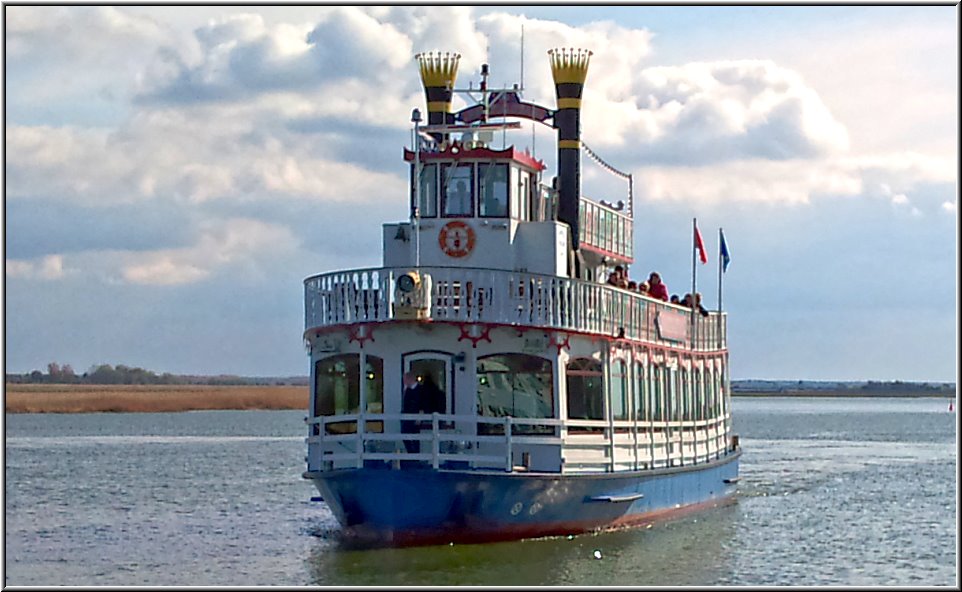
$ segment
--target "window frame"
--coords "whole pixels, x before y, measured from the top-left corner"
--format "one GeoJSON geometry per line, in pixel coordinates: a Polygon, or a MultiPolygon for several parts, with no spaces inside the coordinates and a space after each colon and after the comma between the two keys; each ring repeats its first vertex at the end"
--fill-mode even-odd
{"type": "MultiPolygon", "coordinates": [[[[439,204],[439,216],[443,218],[474,218],[476,211],[475,203],[477,196],[476,186],[477,180],[476,167],[476,163],[449,162],[449,163],[439,163],[439,173],[440,177],[439,184],[440,203],[439,204]],[[469,213],[456,213],[448,214],[448,189],[449,185],[448,170],[466,169],[469,174],[467,185],[468,194],[468,201],[469,213]]],[[[454,179],[455,183],[460,179],[454,179]]]]}

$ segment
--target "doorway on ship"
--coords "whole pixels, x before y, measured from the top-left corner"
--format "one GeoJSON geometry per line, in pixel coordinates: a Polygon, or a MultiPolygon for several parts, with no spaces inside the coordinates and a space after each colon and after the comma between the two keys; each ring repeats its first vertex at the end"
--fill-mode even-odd
{"type": "Polygon", "coordinates": [[[434,412],[445,414],[450,413],[453,407],[450,395],[453,391],[452,360],[452,354],[446,352],[426,351],[405,354],[402,359],[402,368],[405,373],[412,372],[415,376],[419,384],[419,391],[424,394],[421,406],[427,414],[434,412]]]}

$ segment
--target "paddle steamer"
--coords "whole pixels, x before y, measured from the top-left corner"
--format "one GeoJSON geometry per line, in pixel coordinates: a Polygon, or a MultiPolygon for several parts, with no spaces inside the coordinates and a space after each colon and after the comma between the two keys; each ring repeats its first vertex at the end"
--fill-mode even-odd
{"type": "Polygon", "coordinates": [[[410,220],[383,224],[383,267],[328,272],[305,279],[305,343],[312,365],[306,473],[349,537],[395,545],[488,541],[568,534],[644,524],[668,515],[711,507],[733,499],[740,449],[732,432],[725,313],[703,314],[605,283],[611,268],[634,263],[632,195],[616,204],[581,195],[581,99],[591,53],[567,49],[548,52],[558,101],[554,110],[524,101],[518,88],[489,89],[487,65],[482,65],[480,86],[455,90],[459,55],[435,52],[416,55],[427,103],[427,122],[414,110],[411,148],[403,151],[410,170],[410,220]],[[494,143],[519,126],[522,119],[557,129],[557,173],[551,181],[545,177],[546,165],[528,150],[494,143]],[[405,379],[417,382],[409,391],[436,394],[434,408],[407,406],[405,379]],[[457,91],[473,99],[467,108],[452,112],[452,98],[457,91]]]}

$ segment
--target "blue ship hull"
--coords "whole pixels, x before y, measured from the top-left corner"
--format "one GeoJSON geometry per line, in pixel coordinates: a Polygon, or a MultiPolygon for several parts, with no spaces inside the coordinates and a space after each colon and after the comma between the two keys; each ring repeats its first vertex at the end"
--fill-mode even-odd
{"type": "Polygon", "coordinates": [[[457,542],[484,542],[582,533],[596,530],[643,525],[666,517],[720,505],[733,500],[740,450],[709,463],[664,469],[630,472],[569,475],[420,469],[361,468],[307,473],[343,527],[346,537],[365,542],[400,546],[457,542]]]}

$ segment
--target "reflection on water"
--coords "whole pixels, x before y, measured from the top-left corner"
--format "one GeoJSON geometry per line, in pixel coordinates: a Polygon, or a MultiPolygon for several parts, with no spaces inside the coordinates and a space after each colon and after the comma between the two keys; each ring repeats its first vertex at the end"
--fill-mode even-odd
{"type": "Polygon", "coordinates": [[[309,555],[308,564],[311,585],[420,585],[428,581],[433,585],[587,585],[610,584],[631,585],[693,585],[720,580],[731,571],[732,543],[738,510],[733,504],[639,530],[628,530],[599,534],[477,545],[456,545],[400,549],[340,550],[322,543],[309,555]],[[698,560],[689,562],[679,561],[680,556],[698,560]]]}
{"type": "Polygon", "coordinates": [[[339,527],[325,504],[307,501],[317,492],[301,477],[305,454],[303,413],[287,411],[205,412],[158,414],[15,415],[6,416],[5,548],[7,585],[612,585],[616,586],[795,585],[957,585],[957,413],[946,413],[947,401],[937,399],[735,399],[734,421],[744,449],[737,503],[642,529],[498,544],[355,550],[341,540],[339,527]]]}

